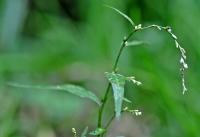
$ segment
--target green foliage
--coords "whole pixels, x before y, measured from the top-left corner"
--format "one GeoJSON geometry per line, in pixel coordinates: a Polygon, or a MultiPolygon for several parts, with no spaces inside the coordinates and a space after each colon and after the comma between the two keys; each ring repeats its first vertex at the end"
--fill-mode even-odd
{"type": "Polygon", "coordinates": [[[124,96],[124,87],[126,79],[126,77],[123,77],[125,76],[119,74],[111,73],[106,72],[106,74],[105,72],[107,78],[112,85],[114,98],[115,108],[116,117],[119,118],[121,113],[122,104],[124,96]]]}
{"type": "MultiPolygon", "coordinates": [[[[108,98],[108,93],[111,86],[112,86],[114,99],[114,103],[115,107],[114,106],[115,113],[114,113],[116,118],[119,119],[120,116],[122,111],[125,111],[136,115],[137,116],[142,114],[143,113],[138,110],[132,110],[126,109],[122,110],[122,107],[123,101],[130,103],[131,101],[125,98],[124,95],[124,89],[125,83],[126,81],[130,81],[137,85],[141,85],[140,81],[135,80],[135,77],[131,76],[132,77],[126,77],[120,74],[117,74],[117,71],[118,63],[124,48],[128,46],[138,45],[143,44],[143,42],[133,41],[129,42],[130,37],[136,32],[139,31],[151,28],[156,28],[160,30],[166,30],[171,36],[175,42],[176,46],[179,50],[181,54],[181,58],[180,63],[182,65],[181,69],[182,75],[182,79],[183,93],[187,90],[185,86],[184,75],[184,69],[185,69],[189,68],[185,62],[186,58],[185,51],[179,44],[177,41],[177,38],[175,34],[173,34],[171,28],[167,26],[168,27],[164,27],[157,25],[151,25],[144,27],[140,24],[136,26],[135,26],[133,31],[126,37],[124,39],[122,43],[121,47],[119,51],[113,67],[113,71],[112,73],[106,72],[105,74],[107,78],[110,83],[108,86],[101,104],[100,100],[91,92],[81,87],[69,84],[68,85],[56,86],[31,86],[21,85],[21,86],[16,84],[12,86],[16,86],[26,88],[33,88],[49,90],[62,90],[67,91],[78,96],[91,99],[92,100],[98,104],[101,105],[99,111],[98,124],[98,128],[90,133],[91,135],[95,135],[101,137],[106,131],[106,130],[113,119],[113,116],[104,130],[104,128],[102,128],[102,119],[104,107],[106,102],[108,98]]],[[[129,17],[125,15],[116,9],[112,7],[108,7],[115,10],[131,22],[129,17]]],[[[86,128],[82,135],[85,136],[87,133],[88,128],[86,128]]],[[[76,129],[72,130],[74,134],[75,137],[76,135],[76,129]]]]}
{"type": "Polygon", "coordinates": [[[138,81],[136,81],[134,77],[126,77],[120,74],[117,74],[113,72],[112,73],[106,72],[105,74],[107,78],[112,85],[113,93],[114,97],[115,111],[116,117],[119,119],[121,113],[123,100],[129,103],[131,103],[131,101],[125,98],[124,95],[124,87],[126,80],[131,81],[135,84],[139,85],[142,83],[138,81]]]}
{"type": "MultiPolygon", "coordinates": [[[[26,135],[24,136],[42,136],[37,133],[43,130],[43,125],[51,127],[50,132],[56,135],[58,130],[60,137],[72,135],[68,129],[75,125],[77,129],[83,127],[83,125],[94,126],[95,106],[89,104],[85,107],[78,101],[73,99],[79,99],[57,92],[36,92],[26,88],[27,92],[19,99],[19,103],[14,103],[18,98],[18,94],[25,89],[15,89],[1,86],[8,81],[21,81],[17,83],[48,83],[74,83],[87,86],[97,90],[98,94],[103,94],[104,83],[100,74],[111,67],[113,56],[117,55],[116,51],[119,47],[122,38],[127,31],[137,30],[137,34],[134,33],[134,39],[143,40],[154,44],[145,47],[133,49],[127,49],[119,59],[121,63],[116,68],[116,73],[136,74],[144,83],[141,88],[127,86],[125,92],[128,99],[133,100],[134,96],[134,106],[133,110],[126,109],[126,112],[136,115],[140,113],[136,110],[135,106],[139,105],[145,112],[141,119],[148,117],[148,125],[145,126],[151,131],[150,135],[142,135],[138,134],[138,136],[150,136],[161,137],[165,136],[176,137],[195,137],[199,136],[200,122],[199,97],[200,93],[196,92],[191,92],[186,96],[180,96],[179,92],[181,85],[177,82],[181,79],[176,77],[178,72],[176,68],[181,67],[181,76],[183,92],[187,94],[186,90],[193,91],[199,91],[200,72],[199,74],[200,67],[199,62],[200,56],[199,43],[200,31],[198,27],[200,22],[199,13],[200,2],[196,0],[183,0],[179,1],[169,0],[165,0],[161,2],[157,0],[138,2],[129,0],[120,2],[116,0],[105,1],[111,5],[126,9],[127,15],[115,8],[110,7],[133,25],[132,16],[135,23],[143,22],[144,26],[140,24],[129,29],[117,16],[113,16],[103,7],[101,2],[92,0],[74,2],[60,5],[61,0],[43,1],[37,0],[28,4],[22,0],[21,1],[13,2],[6,0],[0,2],[1,23],[0,21],[0,48],[1,52],[0,59],[0,107],[3,109],[0,112],[0,136],[5,137],[26,135]],[[177,33],[177,37],[170,27],[163,27],[156,25],[148,25],[156,22],[158,24],[171,24],[177,33]],[[185,47],[188,50],[190,63],[187,66],[185,51],[181,46],[185,47]],[[186,75],[187,79],[185,82],[184,72],[190,65],[190,69],[186,75]],[[146,30],[141,33],[140,32],[148,27],[157,29],[157,31],[146,30]],[[171,49],[175,42],[178,51],[171,49]],[[13,106],[17,106],[15,111],[9,111],[13,106]],[[173,41],[165,41],[170,35],[173,41]],[[166,31],[169,35],[161,34],[166,31]],[[177,51],[181,52],[178,56],[177,51]],[[176,63],[179,59],[180,64],[176,63]],[[187,87],[184,84],[188,82],[187,87]]],[[[129,39],[125,45],[134,46],[143,44],[142,42],[129,39]]],[[[104,115],[102,118],[102,123],[101,127],[104,128],[110,115],[104,115]]],[[[105,104],[111,107],[111,98],[109,93],[105,104]]],[[[105,108],[106,113],[114,115],[113,110],[105,108]]],[[[127,131],[132,131],[125,126],[121,128],[127,131]]],[[[130,136],[135,136],[134,133],[126,133],[130,136]]],[[[137,125],[144,124],[144,119],[137,125]]],[[[128,81],[136,82],[130,77],[128,81]]],[[[123,101],[127,101],[124,96],[123,101]]],[[[104,100],[102,98],[101,107],[104,100]]],[[[133,127],[131,129],[138,130],[133,127]]]]}
{"type": "Polygon", "coordinates": [[[99,105],[101,104],[100,101],[96,95],[90,91],[85,89],[82,87],[75,85],[70,84],[60,85],[52,86],[36,85],[38,86],[26,85],[16,84],[16,83],[14,84],[12,83],[8,85],[11,85],[9,86],[24,88],[31,88],[43,90],[50,90],[65,91],[67,92],[83,98],[87,98],[93,101],[99,105]]]}

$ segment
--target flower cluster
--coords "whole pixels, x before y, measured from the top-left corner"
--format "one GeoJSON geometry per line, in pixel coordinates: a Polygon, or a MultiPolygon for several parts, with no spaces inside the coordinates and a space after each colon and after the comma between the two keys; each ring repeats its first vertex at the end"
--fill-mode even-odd
{"type": "Polygon", "coordinates": [[[123,110],[124,112],[128,112],[134,115],[138,116],[142,115],[142,112],[136,109],[137,110],[131,110],[127,107],[126,106],[123,110]]]}
{"type": "Polygon", "coordinates": [[[175,42],[176,48],[178,48],[181,54],[180,62],[181,68],[180,67],[181,74],[182,84],[183,92],[184,95],[187,90],[186,86],[185,85],[185,78],[184,73],[185,69],[188,69],[188,66],[186,62],[186,50],[185,52],[184,48],[181,47],[177,40],[178,39],[176,35],[172,33],[172,29],[169,27],[165,30],[167,30],[167,32],[171,35],[175,42]]]}

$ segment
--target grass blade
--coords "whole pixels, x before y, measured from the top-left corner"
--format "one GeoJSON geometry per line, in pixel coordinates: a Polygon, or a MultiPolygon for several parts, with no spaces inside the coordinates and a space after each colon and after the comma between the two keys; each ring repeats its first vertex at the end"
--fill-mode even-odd
{"type": "Polygon", "coordinates": [[[92,92],[79,86],[70,84],[60,85],[53,86],[49,85],[51,86],[38,85],[34,86],[35,85],[24,85],[13,83],[9,83],[8,85],[13,87],[24,88],[34,89],[43,90],[50,90],[65,91],[72,94],[76,95],[83,98],[87,98],[93,101],[99,105],[102,104],[99,102],[101,102],[97,96],[92,92]]]}
{"type": "Polygon", "coordinates": [[[82,132],[81,137],[86,137],[86,135],[88,131],[88,127],[85,127],[84,131],[82,132]]]}
{"type": "Polygon", "coordinates": [[[132,19],[125,14],[119,10],[113,7],[108,5],[104,5],[104,6],[109,8],[112,9],[118,13],[130,22],[132,26],[135,26],[135,24],[132,19]]]}

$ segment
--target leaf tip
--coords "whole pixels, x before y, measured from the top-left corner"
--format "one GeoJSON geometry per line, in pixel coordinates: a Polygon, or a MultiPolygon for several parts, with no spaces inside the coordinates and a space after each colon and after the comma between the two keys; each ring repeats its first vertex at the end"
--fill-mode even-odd
{"type": "Polygon", "coordinates": [[[131,18],[119,10],[114,7],[111,6],[106,4],[103,4],[103,6],[111,9],[117,12],[118,13],[130,22],[133,27],[135,26],[135,24],[131,18]]]}

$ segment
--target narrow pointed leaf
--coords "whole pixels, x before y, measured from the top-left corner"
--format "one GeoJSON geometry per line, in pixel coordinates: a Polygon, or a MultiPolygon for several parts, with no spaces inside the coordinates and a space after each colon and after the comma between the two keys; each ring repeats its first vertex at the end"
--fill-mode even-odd
{"type": "Polygon", "coordinates": [[[7,84],[14,87],[25,88],[29,88],[43,90],[54,90],[65,91],[72,94],[76,95],[83,98],[87,98],[93,101],[99,105],[101,104],[99,99],[95,94],[88,90],[76,85],[68,84],[63,85],[51,86],[47,86],[39,85],[35,86],[31,85],[24,85],[13,83],[9,83],[11,84],[7,84]]]}
{"type": "Polygon", "coordinates": [[[128,99],[124,97],[123,96],[123,101],[128,102],[126,103],[131,103],[133,102],[128,99]]]}
{"type": "Polygon", "coordinates": [[[82,132],[81,137],[86,137],[88,131],[88,127],[85,127],[84,131],[82,132]]]}
{"type": "Polygon", "coordinates": [[[114,97],[115,108],[116,118],[120,119],[119,118],[121,113],[123,98],[124,100],[124,87],[126,79],[126,77],[122,75],[113,73],[109,73],[107,72],[105,73],[107,78],[111,84],[112,86],[114,97]]]}
{"type": "Polygon", "coordinates": [[[106,129],[100,128],[99,128],[95,129],[95,130],[90,132],[89,134],[95,136],[100,135],[106,132],[106,129]]]}
{"type": "Polygon", "coordinates": [[[132,26],[136,26],[135,25],[131,18],[129,17],[125,14],[119,10],[113,7],[108,5],[104,5],[104,6],[109,8],[112,9],[118,13],[130,22],[132,26]]]}
{"type": "Polygon", "coordinates": [[[145,44],[145,42],[141,41],[130,41],[132,42],[128,42],[127,41],[126,46],[136,46],[145,44]]]}

